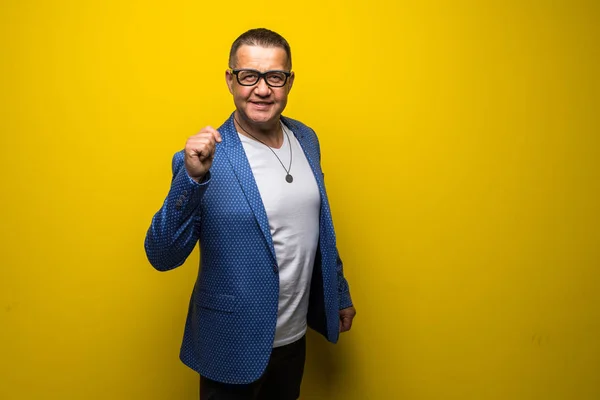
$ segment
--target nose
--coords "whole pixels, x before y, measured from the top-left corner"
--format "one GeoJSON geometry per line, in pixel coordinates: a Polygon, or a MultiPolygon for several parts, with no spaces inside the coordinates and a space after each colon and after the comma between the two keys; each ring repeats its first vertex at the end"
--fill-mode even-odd
{"type": "Polygon", "coordinates": [[[267,84],[264,77],[260,77],[262,78],[256,83],[255,89],[255,93],[260,96],[265,97],[269,95],[271,89],[270,88],[267,84]]]}

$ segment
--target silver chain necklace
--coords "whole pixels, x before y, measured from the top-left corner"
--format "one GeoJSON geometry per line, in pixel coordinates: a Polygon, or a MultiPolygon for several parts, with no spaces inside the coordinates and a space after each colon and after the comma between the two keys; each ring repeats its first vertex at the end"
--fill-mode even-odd
{"type": "Polygon", "coordinates": [[[288,140],[288,144],[290,153],[290,161],[289,166],[287,169],[281,160],[277,155],[273,149],[265,143],[244,129],[236,118],[234,118],[241,130],[253,138],[264,145],[273,153],[280,163],[286,172],[285,180],[289,183],[293,183],[293,176],[290,174],[292,162],[292,146],[290,141],[289,136],[286,131],[282,129],[286,136],[288,140]]]}

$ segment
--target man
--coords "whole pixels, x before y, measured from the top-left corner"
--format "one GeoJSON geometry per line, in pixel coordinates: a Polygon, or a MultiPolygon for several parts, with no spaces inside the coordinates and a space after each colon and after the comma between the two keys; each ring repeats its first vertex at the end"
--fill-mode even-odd
{"type": "Polygon", "coordinates": [[[312,129],[295,120],[282,116],[294,79],[290,47],[283,37],[267,29],[253,29],[241,35],[232,45],[226,79],[236,110],[218,130],[208,126],[187,140],[184,150],[175,154],[172,165],[173,176],[169,193],[163,205],[154,216],[145,241],[146,254],[153,267],[164,272],[183,264],[199,240],[201,256],[200,269],[191,297],[180,358],[185,364],[200,374],[200,399],[298,399],[304,369],[306,328],[310,326],[335,344],[341,332],[350,330],[355,313],[339,256],[320,164],[320,150],[317,137],[312,129]]]}

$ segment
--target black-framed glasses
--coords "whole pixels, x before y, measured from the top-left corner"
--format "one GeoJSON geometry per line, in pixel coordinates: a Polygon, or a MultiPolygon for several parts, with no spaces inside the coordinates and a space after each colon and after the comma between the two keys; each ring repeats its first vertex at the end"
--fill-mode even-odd
{"type": "Polygon", "coordinates": [[[286,84],[287,80],[291,75],[291,72],[280,70],[272,70],[261,73],[260,71],[252,69],[231,69],[232,73],[236,76],[238,83],[243,86],[252,86],[256,84],[263,78],[268,86],[273,87],[282,87],[286,84]]]}

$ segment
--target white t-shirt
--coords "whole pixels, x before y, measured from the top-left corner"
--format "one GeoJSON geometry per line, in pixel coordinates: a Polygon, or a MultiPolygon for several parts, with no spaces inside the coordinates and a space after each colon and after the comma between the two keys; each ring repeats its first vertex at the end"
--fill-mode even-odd
{"type": "Polygon", "coordinates": [[[278,317],[273,347],[281,346],[294,342],[303,336],[307,330],[306,316],[308,308],[309,292],[316,250],[318,245],[319,232],[320,196],[317,184],[309,164],[301,147],[293,133],[282,124],[284,130],[282,147],[278,149],[273,148],[269,149],[265,144],[238,133],[248,159],[265,208],[274,245],[279,271],[279,279],[280,283],[278,317]],[[289,184],[286,180],[287,173],[281,163],[288,169],[290,164],[290,145],[292,152],[292,162],[290,172],[294,181],[289,184]],[[273,152],[277,154],[281,162],[276,157],[273,152]]]}

